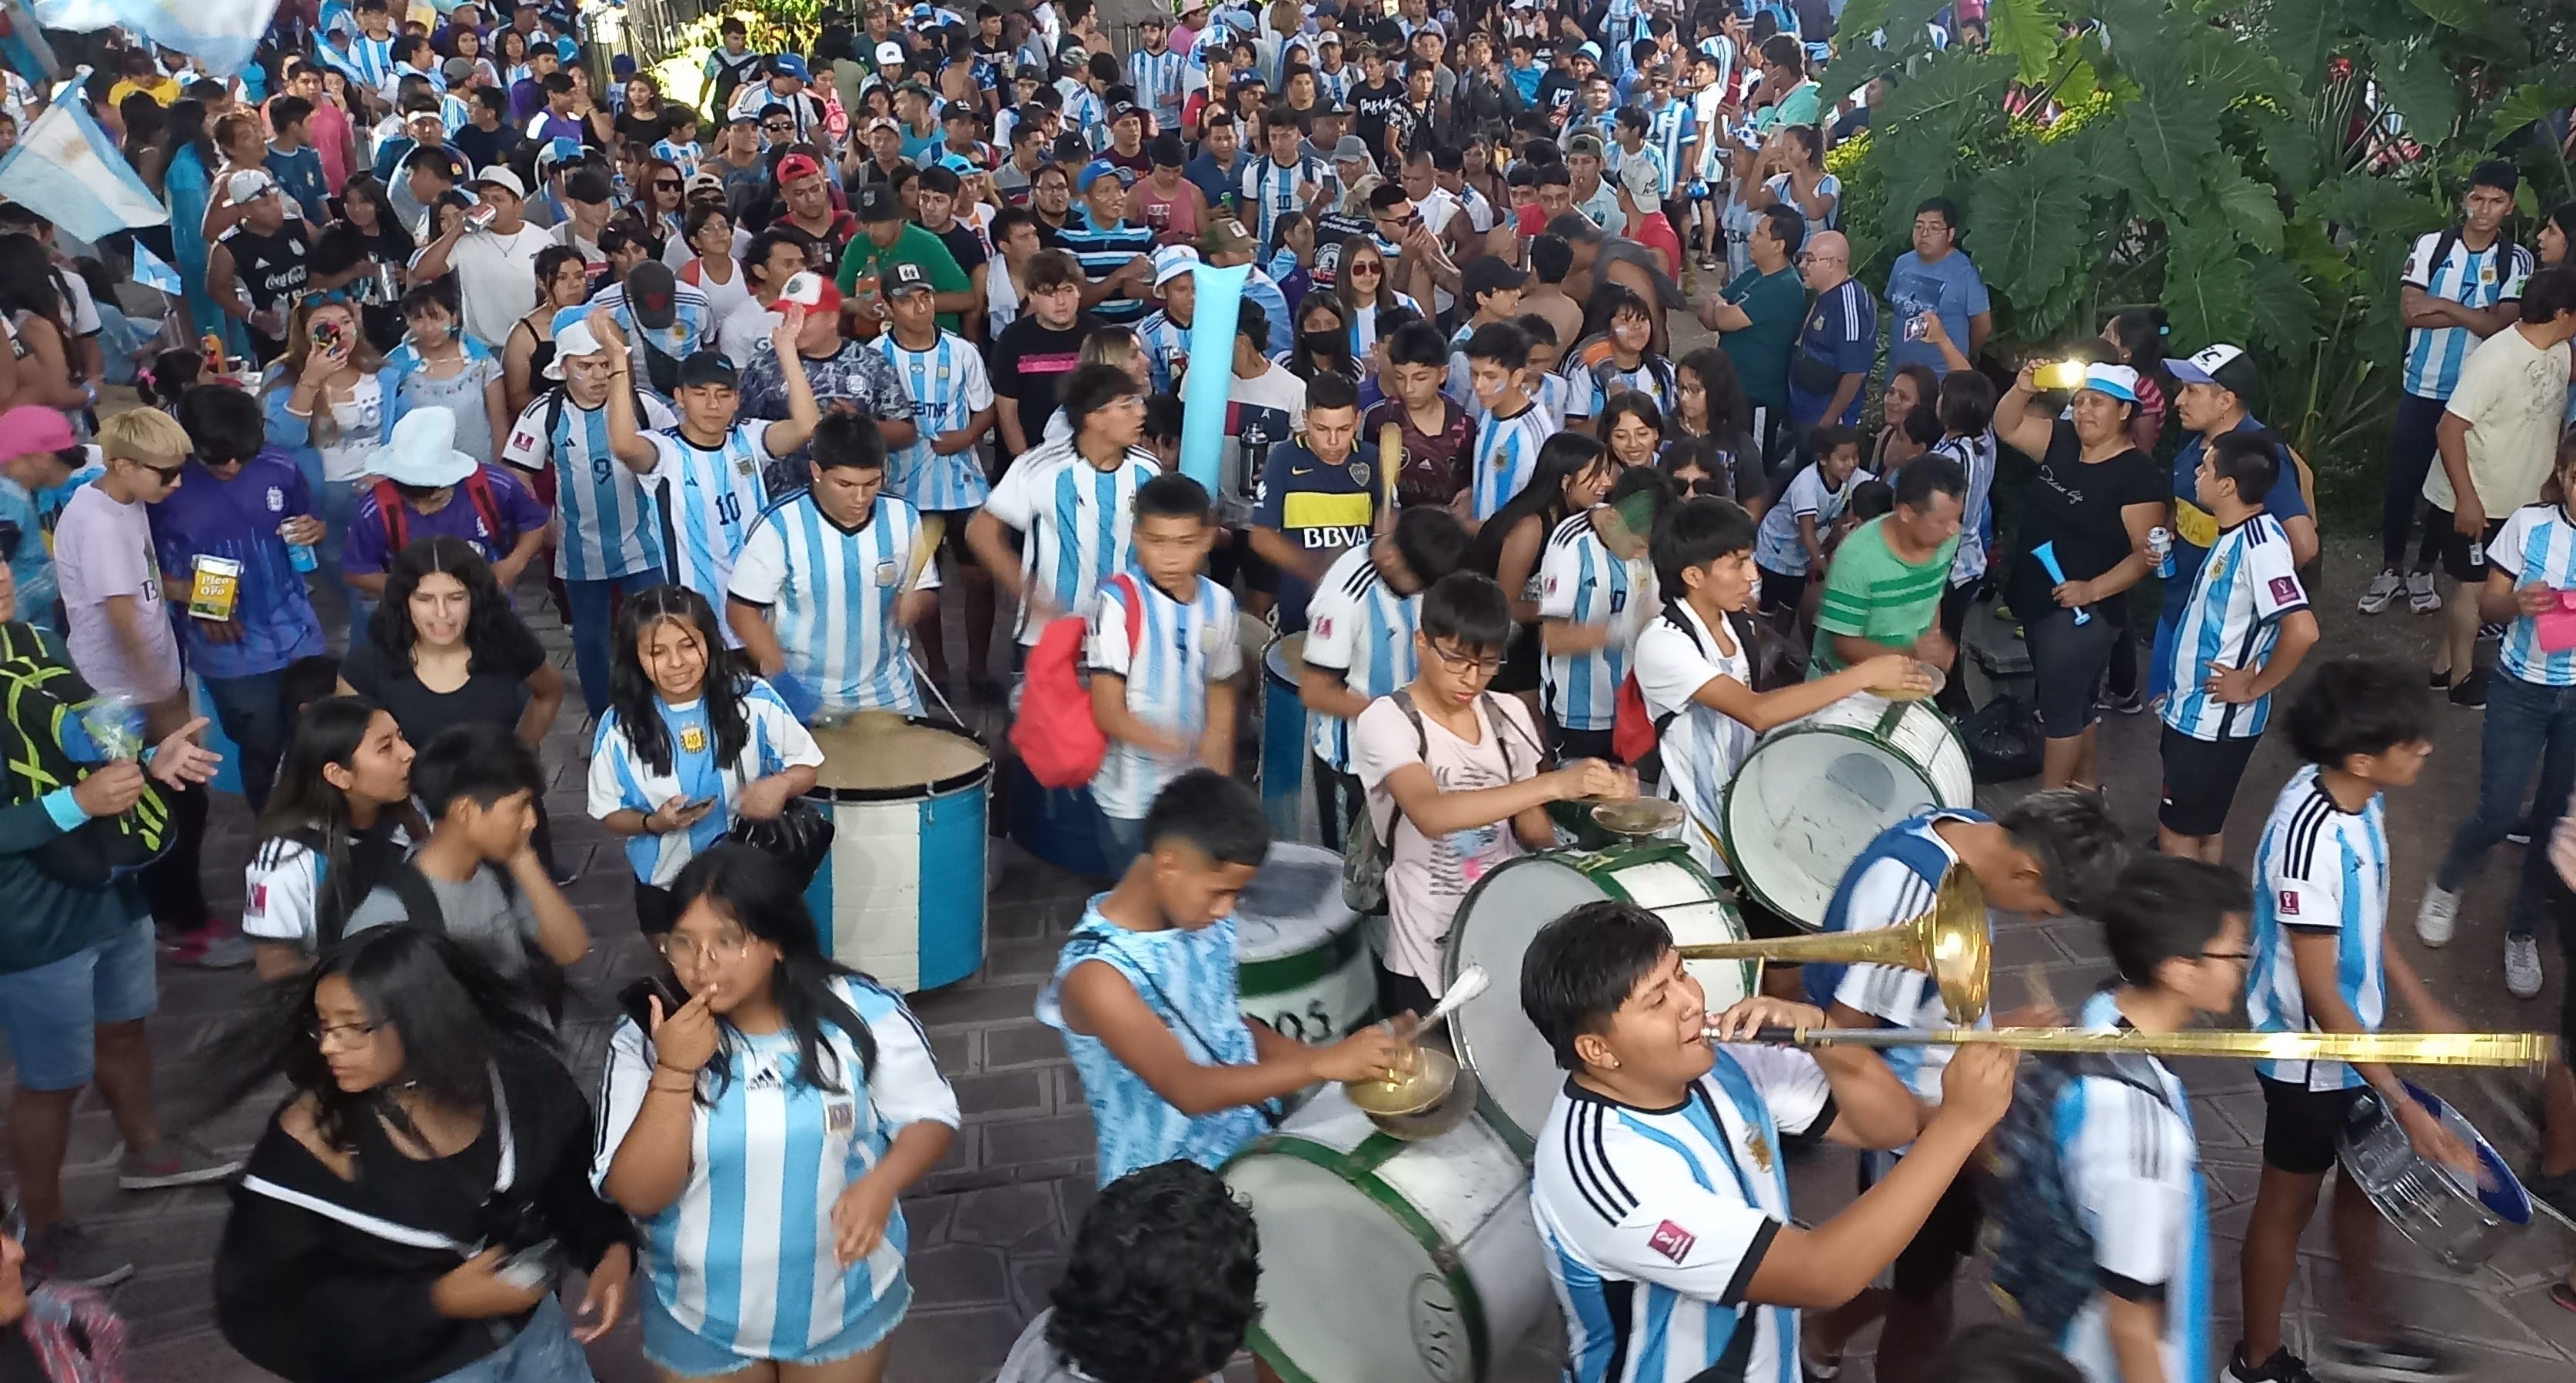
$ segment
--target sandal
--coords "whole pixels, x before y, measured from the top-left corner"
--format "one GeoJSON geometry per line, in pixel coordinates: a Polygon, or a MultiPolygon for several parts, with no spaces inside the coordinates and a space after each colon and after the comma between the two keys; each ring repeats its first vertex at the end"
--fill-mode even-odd
{"type": "Polygon", "coordinates": [[[2548,1293],[2549,1299],[2561,1308],[2576,1313],[2576,1287],[2571,1287],[2565,1280],[2551,1284],[2548,1293]]]}

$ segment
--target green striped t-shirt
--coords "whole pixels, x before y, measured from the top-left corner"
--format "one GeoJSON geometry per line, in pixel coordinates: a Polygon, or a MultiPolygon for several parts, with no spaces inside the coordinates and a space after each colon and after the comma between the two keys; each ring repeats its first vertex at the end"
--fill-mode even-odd
{"type": "Polygon", "coordinates": [[[1817,632],[1810,667],[1810,677],[1827,675],[1845,666],[1832,651],[1833,635],[1851,635],[1896,649],[1905,648],[1935,624],[1958,539],[1953,538],[1921,564],[1906,564],[1891,551],[1881,531],[1886,516],[1873,518],[1849,534],[1833,553],[1816,625],[1817,632]]]}

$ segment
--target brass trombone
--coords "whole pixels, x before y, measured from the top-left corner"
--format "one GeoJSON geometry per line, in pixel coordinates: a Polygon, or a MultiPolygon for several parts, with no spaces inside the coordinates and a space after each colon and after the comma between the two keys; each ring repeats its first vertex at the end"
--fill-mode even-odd
{"type": "Polygon", "coordinates": [[[1774,1026],[1757,1031],[1755,1041],[1799,1046],[1844,1045],[1878,1048],[1924,1045],[1997,1045],[2030,1052],[2136,1054],[2290,1060],[2337,1060],[2404,1065],[2513,1067],[2542,1065],[2554,1054],[2556,1038],[2540,1033],[2415,1034],[2273,1033],[2198,1030],[2164,1034],[2097,1032],[2071,1028],[2016,1028],[1981,1030],[1969,1027],[1986,1014],[1990,992],[1990,934],[1982,891],[1970,870],[1954,867],[1944,876],[1931,909],[1903,924],[1863,932],[1685,945],[1677,949],[1684,960],[1753,959],[1797,963],[1880,964],[1921,971],[1932,977],[1955,1029],[1825,1029],[1774,1026]]]}

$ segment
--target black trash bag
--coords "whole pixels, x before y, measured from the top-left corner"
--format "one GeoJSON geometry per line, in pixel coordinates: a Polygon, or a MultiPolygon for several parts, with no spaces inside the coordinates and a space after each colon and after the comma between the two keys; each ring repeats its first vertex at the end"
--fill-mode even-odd
{"type": "Polygon", "coordinates": [[[1983,783],[2007,782],[2036,777],[2042,772],[2045,740],[2034,702],[2008,695],[1999,695],[1971,714],[1958,728],[1971,761],[1974,780],[1983,783]]]}

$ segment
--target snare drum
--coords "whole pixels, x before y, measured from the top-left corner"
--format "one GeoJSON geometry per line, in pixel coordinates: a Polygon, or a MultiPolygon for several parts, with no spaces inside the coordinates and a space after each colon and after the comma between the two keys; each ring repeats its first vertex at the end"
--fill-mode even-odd
{"type": "Polygon", "coordinates": [[[2449,1168],[2423,1158],[2375,1092],[2367,1092],[2350,1104],[2337,1140],[2340,1165],[2394,1228],[2456,1272],[2469,1272],[2487,1260],[2504,1239],[2531,1223],[2531,1199],[2501,1157],[2464,1117],[2435,1096],[2409,1082],[2406,1093],[2477,1154],[2484,1184],[2474,1184],[2449,1168]]]}
{"type": "Polygon", "coordinates": [[[1249,1335],[1248,1346],[1282,1378],[1304,1383],[1475,1383],[1549,1310],[1552,1295],[1522,1159],[1481,1120],[1472,1117],[1433,1139],[1408,1143],[1379,1131],[1338,1086],[1328,1085],[1277,1130],[1231,1161],[1222,1172],[1231,1190],[1249,1204],[1258,1226],[1264,1305],[1249,1335]]]}
{"type": "MultiPolygon", "coordinates": [[[[1520,1007],[1521,957],[1539,929],[1583,904],[1608,899],[1632,902],[1661,916],[1679,945],[1746,939],[1746,929],[1733,906],[1680,842],[1655,840],[1594,852],[1550,851],[1513,860],[1482,879],[1461,905],[1447,939],[1443,981],[1452,980],[1470,964],[1486,968],[1489,988],[1454,1012],[1449,1023],[1460,1064],[1474,1071],[1482,1086],[1481,1113],[1526,1158],[1565,1079],[1551,1050],[1520,1007]]],[[[1759,963],[1752,961],[1693,961],[1687,966],[1703,987],[1712,1014],[1758,991],[1759,963]]]]}
{"type": "Polygon", "coordinates": [[[1803,927],[1819,927],[1848,864],[1885,828],[1934,807],[1971,807],[1975,791],[1967,753],[1947,719],[1930,705],[1856,694],[1810,715],[1775,728],[1756,739],[1729,783],[1723,805],[1724,844],[1733,872],[1752,898],[1803,927]]]}
{"type": "Polygon", "coordinates": [[[1311,739],[1309,716],[1299,697],[1305,635],[1301,632],[1274,639],[1262,655],[1264,681],[1259,790],[1275,836],[1282,841],[1298,839],[1302,817],[1301,794],[1311,739]]]}
{"type": "Polygon", "coordinates": [[[1342,856],[1317,847],[1282,841],[1272,846],[1258,873],[1239,898],[1235,914],[1240,1010],[1288,1037],[1313,1044],[1333,1041],[1375,1019],[1375,983],[1371,952],[1360,917],[1342,901],[1342,856]]]}
{"type": "Polygon", "coordinates": [[[864,712],[842,725],[813,732],[826,757],[810,796],[833,817],[835,838],[806,895],[826,954],[906,994],[963,980],[981,967],[984,958],[987,797],[992,761],[974,735],[952,724],[864,712]]]}

